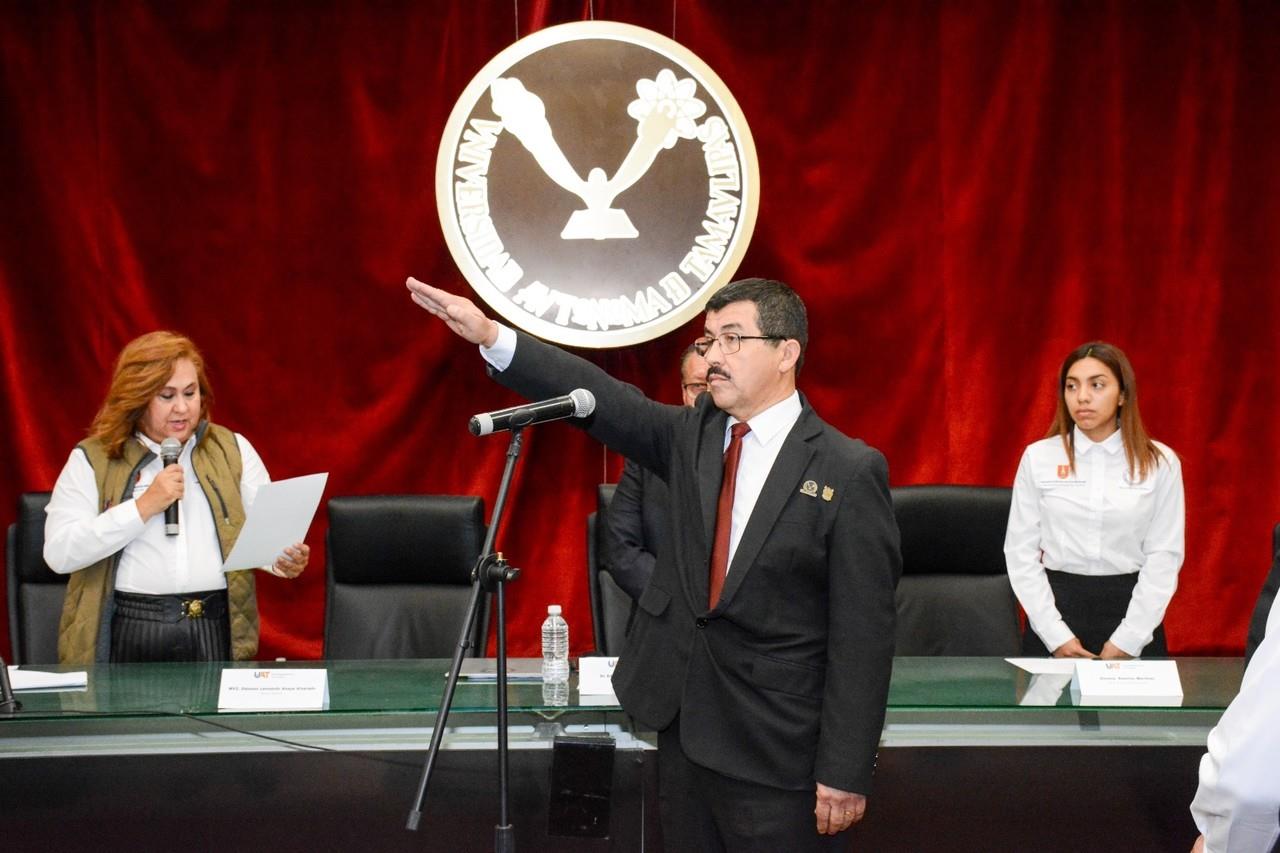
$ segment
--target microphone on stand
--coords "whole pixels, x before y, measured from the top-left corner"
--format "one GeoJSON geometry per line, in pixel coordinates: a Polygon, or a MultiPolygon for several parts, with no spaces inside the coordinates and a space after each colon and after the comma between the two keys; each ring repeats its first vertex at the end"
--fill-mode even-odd
{"type": "Polygon", "coordinates": [[[469,430],[473,435],[484,436],[495,432],[522,428],[530,425],[572,417],[585,418],[594,412],[596,403],[594,395],[586,389],[578,388],[566,395],[542,401],[476,415],[470,419],[469,430]]]}
{"type": "MultiPolygon", "coordinates": [[[[181,452],[182,444],[175,438],[171,436],[163,440],[160,447],[160,453],[163,466],[167,467],[177,463],[181,452]]],[[[164,510],[165,534],[173,536],[179,534],[179,503],[176,499],[164,510]]]]}

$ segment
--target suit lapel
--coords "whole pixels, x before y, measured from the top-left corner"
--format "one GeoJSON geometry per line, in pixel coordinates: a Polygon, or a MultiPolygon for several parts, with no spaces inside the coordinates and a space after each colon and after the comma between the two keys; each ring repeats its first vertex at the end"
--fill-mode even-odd
{"type": "Polygon", "coordinates": [[[755,562],[781,511],[795,490],[815,451],[808,441],[821,432],[821,422],[805,402],[801,415],[786,438],[766,479],[738,546],[734,554],[717,609],[723,609],[732,598],[755,562]]]}

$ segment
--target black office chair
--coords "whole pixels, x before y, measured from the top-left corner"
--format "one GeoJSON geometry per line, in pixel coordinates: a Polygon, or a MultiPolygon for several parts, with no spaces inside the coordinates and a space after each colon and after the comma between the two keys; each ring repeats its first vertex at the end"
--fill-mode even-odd
{"type": "MultiPolygon", "coordinates": [[[[329,527],[326,537],[327,563],[325,630],[325,657],[331,659],[438,658],[451,657],[465,619],[471,591],[471,572],[483,546],[485,531],[483,499],[474,496],[388,495],[337,497],[328,501],[329,527]]],[[[488,630],[488,596],[484,594],[471,636],[472,644],[467,656],[482,655],[488,630]]]]}
{"type": "Polygon", "coordinates": [[[1273,529],[1272,543],[1273,563],[1257,599],[1247,632],[1245,656],[1247,663],[1263,639],[1270,612],[1280,588],[1280,522],[1273,529]]]}
{"type": "Polygon", "coordinates": [[[1003,546],[1011,500],[1010,488],[957,485],[922,485],[891,488],[895,514],[902,537],[903,575],[896,594],[898,621],[895,655],[904,656],[939,655],[962,656],[1017,656],[1022,646],[1017,606],[1007,574],[1003,546]]]}
{"type": "Polygon", "coordinates": [[[589,515],[587,524],[588,584],[596,653],[606,656],[618,656],[621,652],[632,607],[632,599],[614,580],[610,573],[607,558],[607,514],[616,486],[612,484],[599,484],[597,495],[597,511],[589,515]]]}
{"type": "Polygon", "coordinates": [[[50,492],[29,492],[19,496],[17,521],[8,527],[6,547],[6,566],[9,622],[13,664],[58,664],[57,646],[58,628],[68,576],[54,573],[43,560],[45,508],[50,498],[50,492]]]}

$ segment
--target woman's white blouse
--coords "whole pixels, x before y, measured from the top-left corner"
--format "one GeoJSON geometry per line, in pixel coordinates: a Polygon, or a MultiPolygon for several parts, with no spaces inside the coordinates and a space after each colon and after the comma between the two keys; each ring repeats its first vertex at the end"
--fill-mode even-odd
{"type": "MultiPolygon", "coordinates": [[[[144,523],[136,506],[136,499],[145,493],[163,467],[158,444],[141,434],[136,437],[155,455],[140,471],[133,488],[133,498],[101,511],[95,475],[84,452],[74,448],[55,485],[46,512],[44,558],[56,573],[69,575],[123,549],[115,578],[116,590],[156,595],[223,589],[227,585],[213,511],[191,462],[194,438],[186,440],[179,458],[186,484],[181,502],[179,534],[172,536],[164,534],[164,514],[160,512],[144,523]]],[[[251,506],[259,488],[271,479],[258,453],[244,437],[236,433],[242,464],[240,490],[243,506],[251,506]]]]}
{"type": "Polygon", "coordinates": [[[1004,550],[1011,583],[1034,631],[1051,651],[1076,636],[1057,609],[1044,569],[1096,576],[1138,573],[1138,579],[1125,617],[1109,640],[1124,652],[1137,656],[1151,640],[1173,595],[1184,556],[1185,505],[1180,460],[1166,445],[1155,443],[1163,458],[1142,482],[1130,476],[1120,431],[1096,444],[1075,427],[1075,473],[1070,470],[1066,450],[1060,437],[1051,437],[1029,445],[1024,451],[1015,480],[1004,550]]]}

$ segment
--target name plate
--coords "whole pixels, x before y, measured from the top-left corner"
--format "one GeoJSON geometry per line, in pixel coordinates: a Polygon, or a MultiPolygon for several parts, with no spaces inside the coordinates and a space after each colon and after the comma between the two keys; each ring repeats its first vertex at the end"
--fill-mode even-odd
{"type": "Polygon", "coordinates": [[[1076,704],[1110,706],[1180,706],[1184,697],[1175,661],[1111,660],[1082,660],[1077,662],[1071,683],[1072,699],[1076,704]]]}
{"type": "Polygon", "coordinates": [[[618,657],[579,657],[579,695],[611,697],[615,696],[611,681],[612,675],[618,661],[618,657]]]}
{"type": "Polygon", "coordinates": [[[218,706],[219,710],[234,711],[270,711],[325,710],[329,703],[327,670],[320,668],[290,669],[227,669],[222,670],[218,706]]]}

